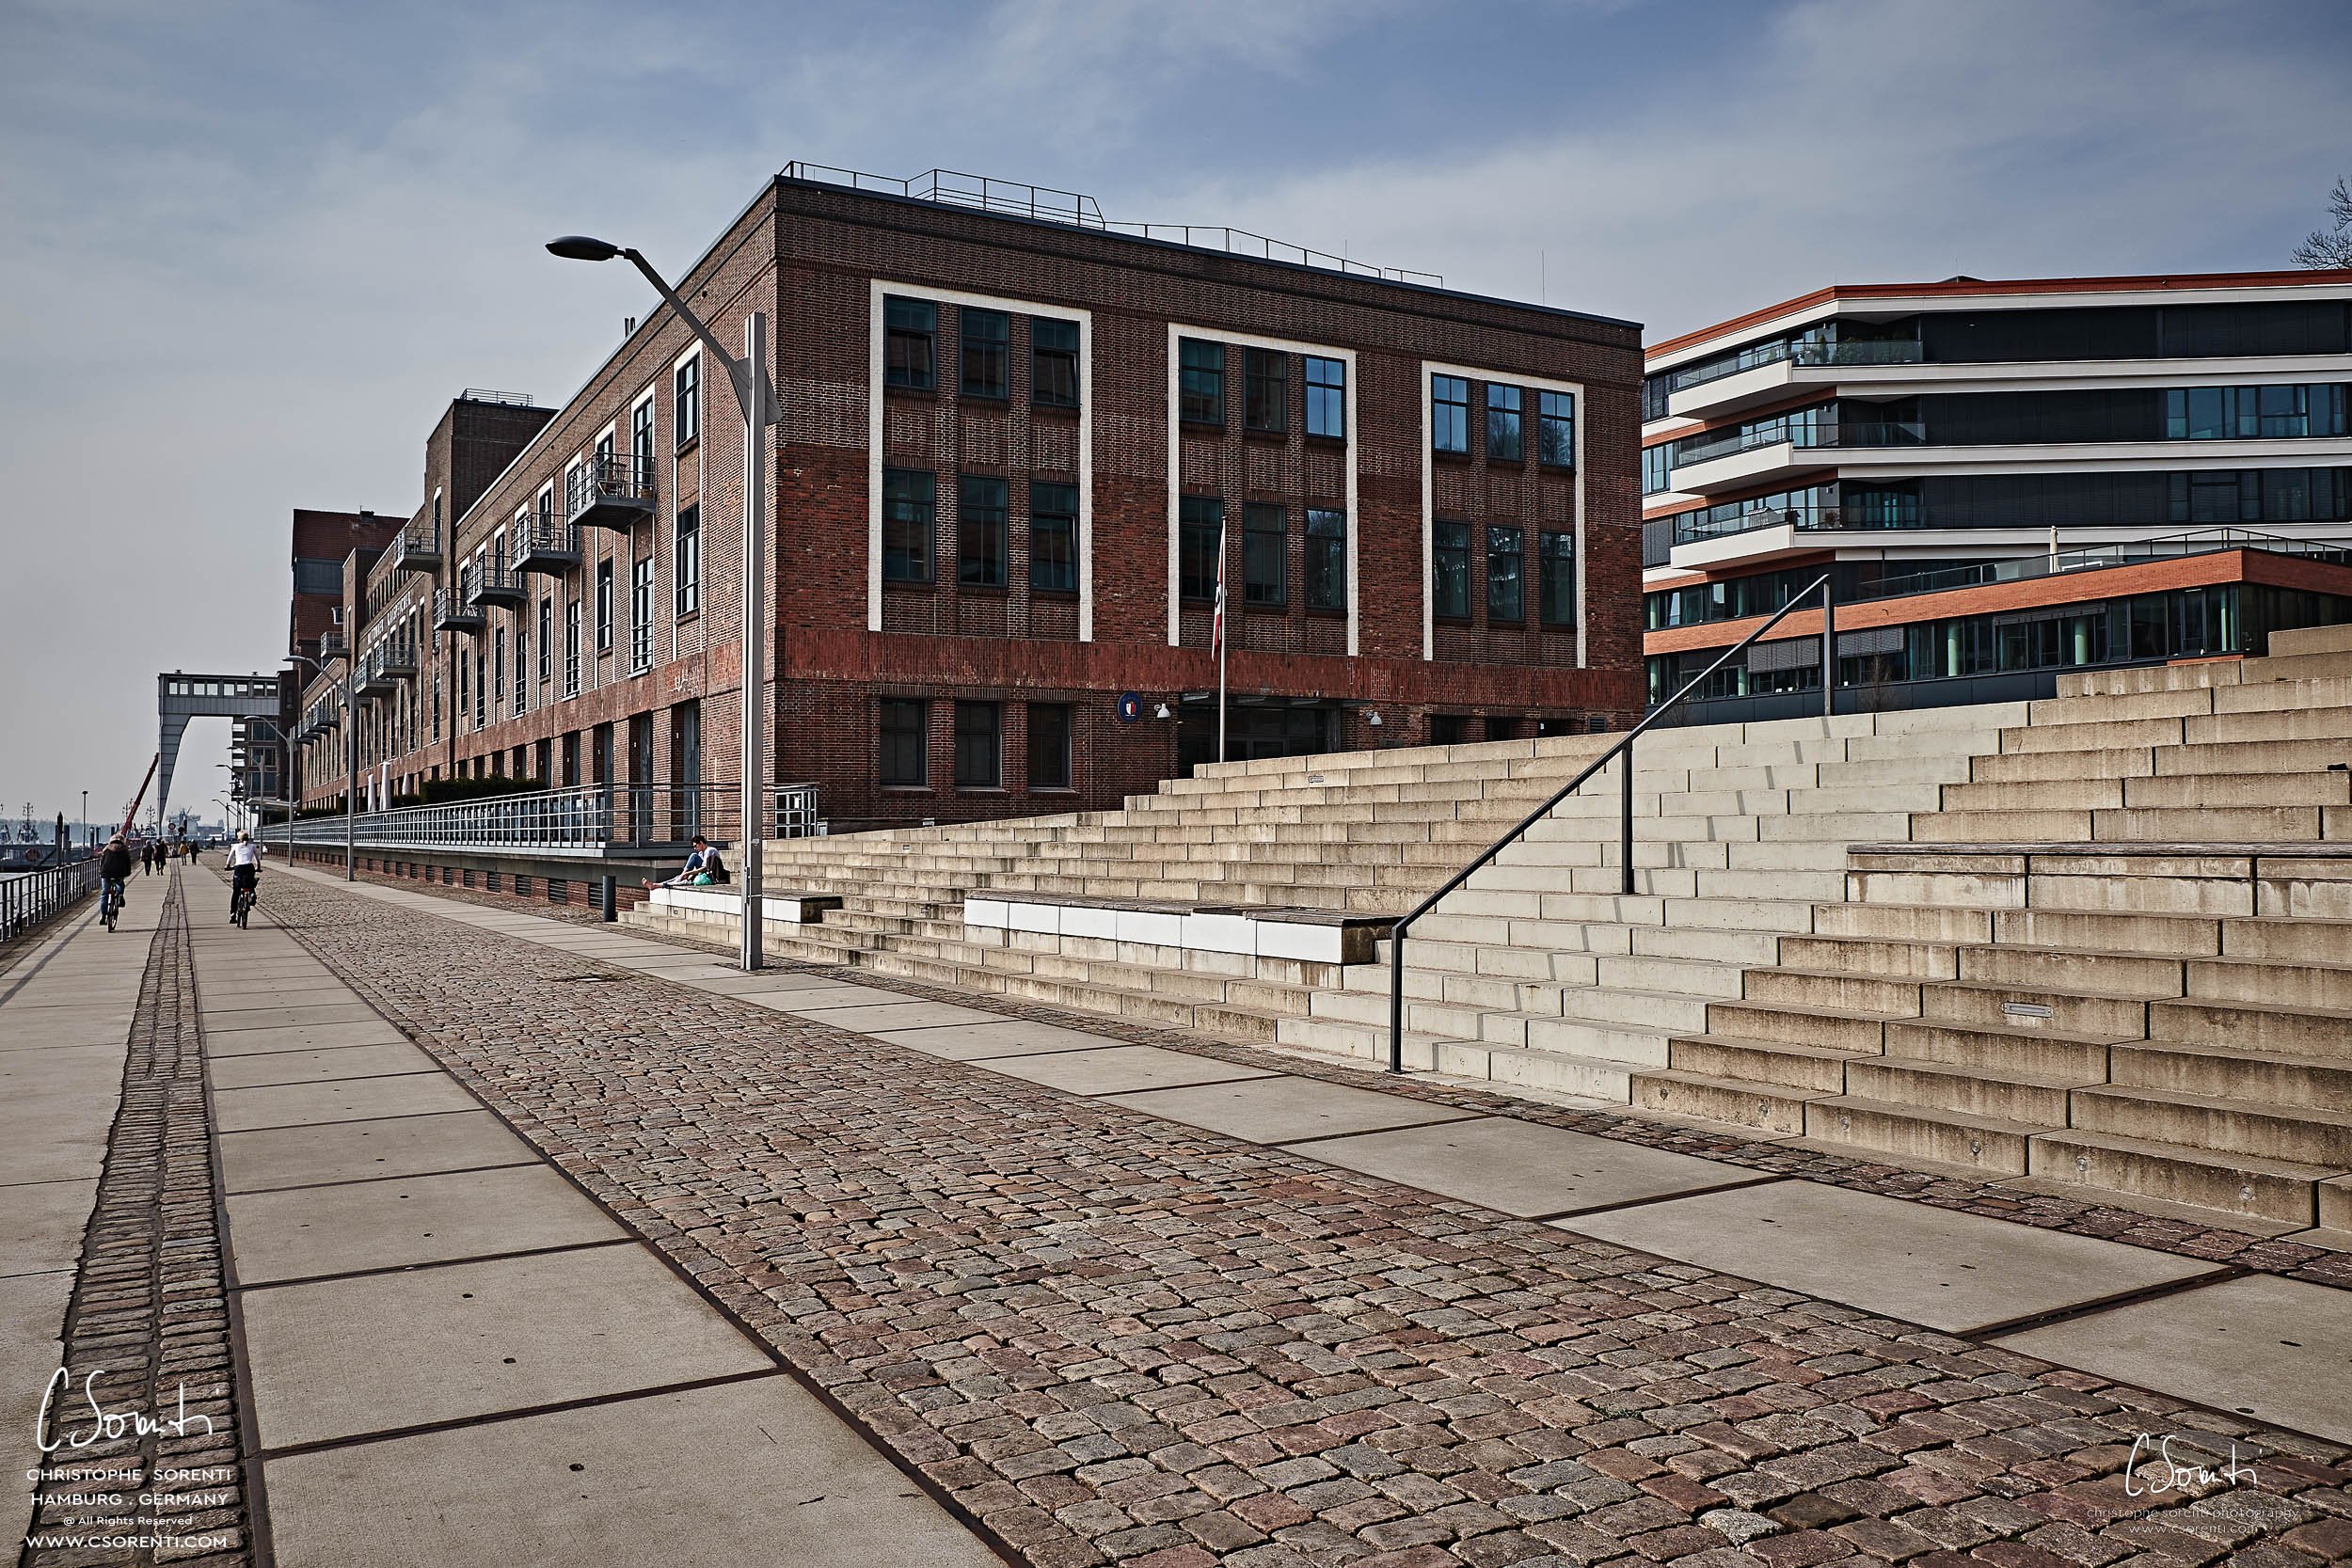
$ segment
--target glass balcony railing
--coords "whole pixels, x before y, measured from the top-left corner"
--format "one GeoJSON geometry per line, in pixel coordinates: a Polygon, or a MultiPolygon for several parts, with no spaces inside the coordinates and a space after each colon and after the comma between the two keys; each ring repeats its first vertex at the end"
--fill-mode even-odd
{"type": "Polygon", "coordinates": [[[1886,365],[1923,362],[1922,345],[1915,340],[1779,342],[1758,345],[1737,355],[1672,372],[1671,391],[1679,391],[1772,364],[1788,362],[1804,367],[1886,365]]]}

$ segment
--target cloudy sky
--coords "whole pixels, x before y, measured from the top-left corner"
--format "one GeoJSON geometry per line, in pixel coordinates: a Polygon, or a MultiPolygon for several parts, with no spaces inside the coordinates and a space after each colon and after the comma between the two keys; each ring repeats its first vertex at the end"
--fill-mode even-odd
{"type": "MultiPolygon", "coordinates": [[[[1660,338],[1830,281],[2275,267],[2321,216],[2327,186],[2352,168],[2352,8],[2336,0],[2199,4],[2185,0],[1232,0],[630,4],[300,4],[291,0],[0,0],[0,817],[127,802],[155,746],[154,673],[270,669],[285,647],[290,508],[410,510],[420,501],[421,441],[448,398],[468,385],[565,397],[648,302],[629,274],[551,261],[539,242],[575,229],[622,237],[675,266],[698,252],[775,168],[795,158],[902,176],[941,166],[1089,192],[1110,218],[1232,224],[1383,264],[1442,272],[1451,285],[1641,319],[1660,338]]],[[[173,804],[211,807],[227,724],[192,731],[173,804]]]]}

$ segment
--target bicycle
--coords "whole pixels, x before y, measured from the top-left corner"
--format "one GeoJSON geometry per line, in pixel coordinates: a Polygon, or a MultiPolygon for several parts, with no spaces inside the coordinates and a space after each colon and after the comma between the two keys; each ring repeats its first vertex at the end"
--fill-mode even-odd
{"type": "Polygon", "coordinates": [[[255,886],[240,883],[232,893],[231,922],[242,929],[246,927],[251,908],[257,896],[255,886]]]}
{"type": "Polygon", "coordinates": [[[117,922],[122,901],[122,890],[119,883],[108,878],[102,882],[102,903],[100,914],[103,924],[111,934],[117,927],[117,922]]]}

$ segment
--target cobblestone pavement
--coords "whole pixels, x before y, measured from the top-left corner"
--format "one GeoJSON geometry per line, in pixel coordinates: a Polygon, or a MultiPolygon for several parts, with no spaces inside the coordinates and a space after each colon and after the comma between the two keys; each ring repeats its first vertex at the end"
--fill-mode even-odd
{"type": "Polygon", "coordinates": [[[2352,1474],[2345,1450],[1994,1348],[1614,1246],[934,1057],[292,878],[276,879],[269,908],[352,985],[1027,1562],[1262,1567],[1675,1562],[1692,1568],[1807,1568],[1816,1563],[2295,1565],[2352,1558],[2352,1474]],[[2254,1473],[2229,1481],[2124,1474],[2136,1436],[2174,1433],[2174,1458],[2232,1453],[2254,1473]]]}

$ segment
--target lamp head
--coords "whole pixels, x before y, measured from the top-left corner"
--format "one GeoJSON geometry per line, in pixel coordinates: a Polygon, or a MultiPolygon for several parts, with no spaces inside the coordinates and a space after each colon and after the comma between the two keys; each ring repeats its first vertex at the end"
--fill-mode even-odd
{"type": "Polygon", "coordinates": [[[546,247],[549,253],[561,258],[587,261],[602,261],[613,259],[622,253],[621,248],[602,240],[581,235],[565,235],[548,242],[546,247]]]}

